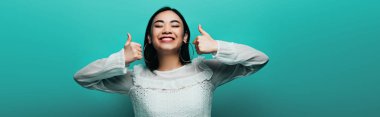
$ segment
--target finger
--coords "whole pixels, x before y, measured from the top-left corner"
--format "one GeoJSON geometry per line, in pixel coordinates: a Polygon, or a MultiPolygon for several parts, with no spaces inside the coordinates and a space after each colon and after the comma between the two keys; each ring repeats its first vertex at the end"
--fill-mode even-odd
{"type": "Polygon", "coordinates": [[[136,54],[141,54],[143,52],[140,50],[134,50],[132,51],[136,54]]]}
{"type": "Polygon", "coordinates": [[[140,55],[136,58],[138,58],[138,60],[142,59],[142,55],[140,55]]]}
{"type": "Polygon", "coordinates": [[[135,42],[131,42],[131,44],[141,47],[141,44],[135,42]]]}
{"type": "Polygon", "coordinates": [[[208,35],[206,36],[210,35],[204,30],[203,29],[201,25],[199,23],[198,29],[202,36],[203,35],[208,35]]]}
{"type": "Polygon", "coordinates": [[[137,50],[141,50],[141,47],[138,45],[132,45],[133,48],[137,50]]]}
{"type": "Polygon", "coordinates": [[[131,33],[126,34],[128,35],[128,38],[126,44],[132,43],[131,42],[132,38],[130,34],[131,33]]]}
{"type": "Polygon", "coordinates": [[[142,56],[141,52],[140,54],[139,52],[137,55],[138,58],[141,58],[142,56]]]}
{"type": "Polygon", "coordinates": [[[136,60],[140,60],[141,59],[141,55],[137,55],[135,58],[136,60]]]}
{"type": "Polygon", "coordinates": [[[200,55],[201,55],[200,51],[198,50],[200,49],[196,49],[197,54],[200,55]]]}
{"type": "Polygon", "coordinates": [[[135,54],[136,56],[140,56],[141,54],[141,52],[136,52],[135,54]]]}
{"type": "Polygon", "coordinates": [[[195,47],[197,54],[201,54],[200,53],[198,45],[195,45],[195,47]]]}
{"type": "Polygon", "coordinates": [[[140,50],[135,49],[134,52],[136,54],[141,55],[142,53],[142,51],[140,50]]]}
{"type": "Polygon", "coordinates": [[[136,52],[135,55],[137,56],[141,55],[141,52],[136,52]]]}
{"type": "Polygon", "coordinates": [[[136,49],[138,52],[142,52],[142,49],[141,48],[137,48],[136,49]]]}
{"type": "Polygon", "coordinates": [[[193,44],[196,44],[194,45],[198,44],[198,36],[195,40],[194,38],[193,44]]]}
{"type": "Polygon", "coordinates": [[[137,49],[137,50],[141,51],[143,50],[139,47],[135,49],[137,49]]]}

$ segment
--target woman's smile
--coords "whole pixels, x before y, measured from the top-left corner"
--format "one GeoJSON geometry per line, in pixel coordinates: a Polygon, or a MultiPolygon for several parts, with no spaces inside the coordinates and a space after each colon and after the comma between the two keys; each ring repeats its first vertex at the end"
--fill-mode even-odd
{"type": "Polygon", "coordinates": [[[166,43],[168,42],[172,42],[176,39],[175,38],[174,36],[167,35],[163,35],[165,36],[162,36],[159,38],[160,42],[166,43]]]}

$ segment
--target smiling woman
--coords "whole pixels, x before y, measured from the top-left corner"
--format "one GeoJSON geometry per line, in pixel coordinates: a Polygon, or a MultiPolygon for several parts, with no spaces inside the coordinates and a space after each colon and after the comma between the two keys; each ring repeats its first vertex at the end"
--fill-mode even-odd
{"type": "Polygon", "coordinates": [[[214,40],[199,24],[198,29],[201,35],[197,36],[193,42],[196,48],[198,54],[212,54],[214,59],[208,60],[201,57],[196,58],[190,61],[188,46],[190,35],[190,31],[184,18],[176,9],[165,7],[158,10],[149,20],[145,35],[144,46],[144,55],[142,55],[141,45],[132,41],[132,37],[128,33],[128,39],[123,49],[105,58],[94,61],[77,72],[74,76],[75,81],[82,86],[89,89],[94,89],[106,92],[126,94],[132,100],[135,116],[140,117],[165,117],[172,116],[179,117],[183,116],[190,117],[210,117],[213,93],[217,87],[222,85],[239,77],[249,75],[255,73],[268,63],[269,59],[267,55],[260,51],[246,45],[218,40],[214,40]],[[135,65],[132,70],[129,70],[129,65],[136,60],[140,59],[144,56],[146,66],[142,65],[135,65]]]}
{"type": "Polygon", "coordinates": [[[148,23],[146,30],[144,44],[144,59],[146,64],[148,68],[152,71],[159,68],[159,63],[164,64],[169,64],[167,65],[161,65],[160,70],[169,68],[161,68],[164,67],[177,67],[191,62],[188,48],[188,44],[190,36],[190,31],[185,19],[180,12],[174,9],[167,7],[163,7],[154,13],[151,17],[148,23]],[[177,63],[173,63],[168,61],[177,61],[177,63]],[[162,58],[164,55],[166,59],[162,58]],[[151,43],[153,38],[153,44],[151,43]],[[169,60],[173,58],[175,60],[169,60]]]}

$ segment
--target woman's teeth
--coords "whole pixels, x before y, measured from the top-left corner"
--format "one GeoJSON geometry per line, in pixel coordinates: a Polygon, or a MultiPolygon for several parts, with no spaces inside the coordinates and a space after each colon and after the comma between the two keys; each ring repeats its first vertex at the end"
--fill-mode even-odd
{"type": "Polygon", "coordinates": [[[163,38],[160,40],[175,40],[172,38],[163,38]]]}
{"type": "Polygon", "coordinates": [[[161,40],[159,41],[166,42],[170,42],[176,39],[172,38],[173,37],[163,37],[159,39],[161,40]]]}

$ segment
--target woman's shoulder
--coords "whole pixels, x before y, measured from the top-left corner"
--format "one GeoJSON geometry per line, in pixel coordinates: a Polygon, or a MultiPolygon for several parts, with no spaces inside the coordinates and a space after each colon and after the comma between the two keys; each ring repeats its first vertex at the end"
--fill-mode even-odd
{"type": "Polygon", "coordinates": [[[197,57],[193,59],[192,58],[192,62],[191,65],[196,69],[202,71],[206,70],[210,70],[210,69],[207,64],[209,60],[208,61],[205,57],[201,56],[199,56],[197,57]]]}
{"type": "Polygon", "coordinates": [[[133,66],[133,71],[134,75],[145,76],[145,77],[150,76],[152,76],[153,73],[151,72],[145,64],[137,64],[133,66]]]}

